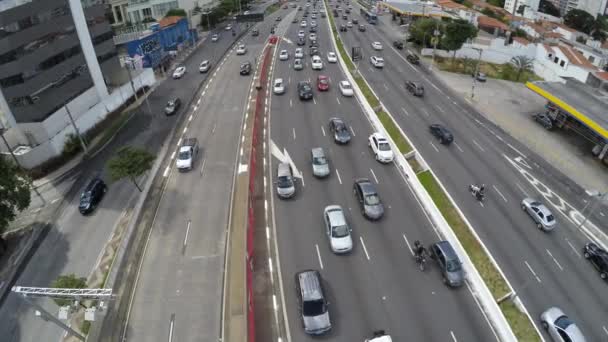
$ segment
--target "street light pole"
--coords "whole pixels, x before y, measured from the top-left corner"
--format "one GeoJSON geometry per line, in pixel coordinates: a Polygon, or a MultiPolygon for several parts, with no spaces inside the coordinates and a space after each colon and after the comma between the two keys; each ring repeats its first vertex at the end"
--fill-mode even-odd
{"type": "Polygon", "coordinates": [[[434,30],[433,35],[433,48],[432,61],[431,65],[429,69],[432,71],[432,70],[434,63],[435,56],[437,44],[439,38],[438,38],[440,34],[439,29],[439,21],[437,21],[436,29],[434,30]]]}
{"type": "Polygon", "coordinates": [[[66,110],[67,114],[74,129],[81,145],[86,155],[87,153],[88,155],[88,148],[84,140],[81,135],[79,130],[68,108],[67,103],[64,106],[66,110]]]}
{"type": "Polygon", "coordinates": [[[477,62],[473,77],[472,89],[471,98],[472,100],[474,97],[474,92],[476,83],[477,75],[479,71],[479,66],[481,62],[481,58],[483,50],[480,48],[471,48],[478,51],[479,53],[478,62],[477,62]]]}

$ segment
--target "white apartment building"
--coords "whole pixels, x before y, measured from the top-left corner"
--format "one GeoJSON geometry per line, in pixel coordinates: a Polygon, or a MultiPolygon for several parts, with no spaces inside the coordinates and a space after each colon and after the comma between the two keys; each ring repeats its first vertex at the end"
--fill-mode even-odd
{"type": "Polygon", "coordinates": [[[540,0],[506,0],[505,3],[504,7],[509,13],[513,13],[522,5],[523,5],[527,8],[526,9],[534,12],[538,11],[539,6],[540,4],[540,0]]]}
{"type": "Polygon", "coordinates": [[[608,4],[608,0],[567,0],[563,9],[564,12],[561,14],[566,14],[569,10],[576,9],[583,10],[589,13],[595,17],[599,14],[606,14],[607,6],[608,4]]]}

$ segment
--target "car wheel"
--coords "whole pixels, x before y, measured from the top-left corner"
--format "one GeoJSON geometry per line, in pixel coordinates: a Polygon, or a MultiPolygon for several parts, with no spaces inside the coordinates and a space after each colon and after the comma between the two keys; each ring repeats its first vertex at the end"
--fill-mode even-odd
{"type": "Polygon", "coordinates": [[[549,326],[549,324],[547,322],[543,321],[541,321],[541,327],[542,325],[543,329],[548,330],[549,326]]]}
{"type": "Polygon", "coordinates": [[[378,162],[379,158],[378,153],[377,155],[376,153],[375,158],[378,162]]]}
{"type": "Polygon", "coordinates": [[[608,274],[606,272],[602,272],[601,274],[600,272],[600,277],[605,280],[608,278],[608,274]]]}
{"type": "Polygon", "coordinates": [[[524,212],[526,211],[526,206],[522,204],[521,207],[524,212]]]}
{"type": "Polygon", "coordinates": [[[543,229],[543,227],[541,223],[537,223],[537,228],[541,230],[543,229]]]}
{"type": "Polygon", "coordinates": [[[584,252],[583,254],[585,259],[589,259],[590,258],[590,254],[588,252],[584,252]]]}
{"type": "Polygon", "coordinates": [[[444,276],[442,276],[442,282],[447,285],[448,283],[447,278],[444,276]]]}

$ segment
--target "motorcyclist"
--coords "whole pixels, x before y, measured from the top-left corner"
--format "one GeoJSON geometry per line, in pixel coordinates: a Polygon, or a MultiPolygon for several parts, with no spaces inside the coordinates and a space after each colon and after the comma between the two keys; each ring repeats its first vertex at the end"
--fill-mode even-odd
{"type": "Polygon", "coordinates": [[[422,243],[418,240],[417,239],[414,243],[414,252],[416,259],[419,259],[423,258],[426,253],[426,250],[422,243]]]}
{"type": "Polygon", "coordinates": [[[475,184],[472,184],[471,186],[471,190],[474,195],[478,197],[483,197],[484,195],[485,188],[485,184],[482,184],[479,186],[475,184]]]}

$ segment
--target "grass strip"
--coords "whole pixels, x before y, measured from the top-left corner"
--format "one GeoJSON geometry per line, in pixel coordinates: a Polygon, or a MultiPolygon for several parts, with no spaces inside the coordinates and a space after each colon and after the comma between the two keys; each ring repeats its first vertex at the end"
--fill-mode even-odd
{"type": "MultiPolygon", "coordinates": [[[[495,299],[499,298],[510,292],[510,289],[503,277],[494,266],[476,238],[469,229],[449,200],[430,171],[426,171],[418,174],[418,178],[456,235],[462,245],[495,299]]],[[[505,301],[499,305],[506,318],[519,341],[541,341],[532,323],[525,314],[520,311],[512,301],[505,301]]]]}
{"type": "Polygon", "coordinates": [[[380,120],[390,136],[397,146],[401,154],[409,153],[413,149],[409,144],[405,138],[401,133],[397,126],[392,119],[387,113],[383,111],[376,112],[376,114],[380,120]]]}
{"type": "Polygon", "coordinates": [[[278,3],[271,5],[267,7],[265,11],[265,15],[269,15],[276,11],[280,8],[280,4],[278,3]]]}

